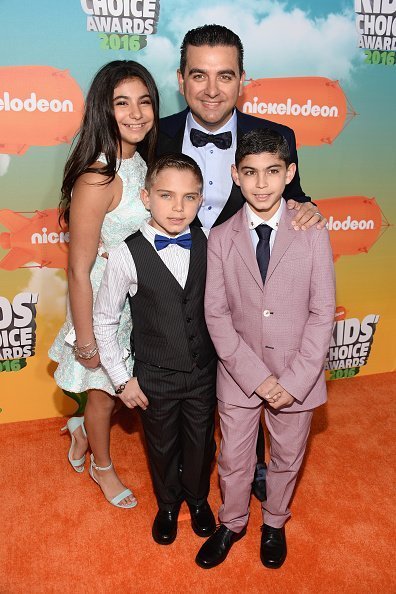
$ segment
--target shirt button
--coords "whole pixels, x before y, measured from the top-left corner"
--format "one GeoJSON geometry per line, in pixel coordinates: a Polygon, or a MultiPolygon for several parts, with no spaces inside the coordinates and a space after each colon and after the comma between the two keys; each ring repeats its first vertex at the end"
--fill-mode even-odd
{"type": "Polygon", "coordinates": [[[212,155],[214,151],[213,150],[212,148],[210,151],[210,152],[212,155]]]}
{"type": "Polygon", "coordinates": [[[212,208],[212,206],[208,206],[208,210],[211,210],[212,208]]]}
{"type": "Polygon", "coordinates": [[[213,185],[213,181],[209,181],[209,185],[213,185]]]}
{"type": "Polygon", "coordinates": [[[269,317],[271,314],[272,313],[268,310],[264,310],[263,312],[263,316],[265,317],[269,317]]]}

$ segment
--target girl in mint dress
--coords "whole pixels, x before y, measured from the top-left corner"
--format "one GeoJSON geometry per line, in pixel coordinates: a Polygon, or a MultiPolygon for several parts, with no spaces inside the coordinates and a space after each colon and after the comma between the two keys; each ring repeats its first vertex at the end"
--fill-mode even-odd
{"type": "MultiPolygon", "coordinates": [[[[68,277],[69,289],[66,320],[49,351],[49,357],[58,363],[54,378],[61,389],[77,393],[88,391],[88,399],[84,417],[73,417],[66,423],[72,440],[68,458],[75,471],[83,472],[88,440],[92,452],[89,472],[94,481],[99,484],[107,500],[116,507],[133,508],[137,502],[131,491],[123,485],[113,467],[110,455],[110,419],[115,406],[114,387],[106,373],[101,367],[93,329],[93,307],[107,261],[106,256],[109,250],[119,245],[124,239],[137,230],[148,215],[140,199],[140,190],[144,185],[146,162],[153,159],[157,137],[159,105],[157,88],[151,75],[144,67],[133,61],[114,61],[102,67],[95,76],[87,96],[84,117],[77,142],[66,164],[62,188],[61,213],[70,231],[68,277]]],[[[132,370],[130,347],[131,322],[128,302],[125,304],[117,336],[124,353],[128,369],[132,370]]]]}

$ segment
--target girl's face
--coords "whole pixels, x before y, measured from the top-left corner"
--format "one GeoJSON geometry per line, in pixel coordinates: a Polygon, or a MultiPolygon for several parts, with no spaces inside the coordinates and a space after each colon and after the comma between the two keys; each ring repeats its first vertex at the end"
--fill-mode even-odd
{"type": "Polygon", "coordinates": [[[121,82],[114,90],[113,98],[114,114],[120,130],[122,145],[122,157],[127,158],[132,157],[135,152],[137,144],[142,141],[152,128],[154,123],[154,114],[151,99],[147,88],[143,81],[139,78],[130,78],[121,82]]]}

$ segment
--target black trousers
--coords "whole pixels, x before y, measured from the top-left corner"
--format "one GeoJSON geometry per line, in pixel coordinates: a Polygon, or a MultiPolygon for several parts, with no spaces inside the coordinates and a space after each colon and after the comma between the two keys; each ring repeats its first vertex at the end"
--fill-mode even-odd
{"type": "Polygon", "coordinates": [[[200,505],[205,501],[209,493],[211,464],[216,448],[214,440],[214,415],[216,403],[216,359],[203,369],[196,368],[190,373],[181,372],[157,367],[137,361],[135,362],[134,373],[142,390],[150,401],[147,410],[140,410],[146,441],[154,488],[159,508],[163,510],[172,510],[178,507],[184,499],[192,505],[200,505]]]}

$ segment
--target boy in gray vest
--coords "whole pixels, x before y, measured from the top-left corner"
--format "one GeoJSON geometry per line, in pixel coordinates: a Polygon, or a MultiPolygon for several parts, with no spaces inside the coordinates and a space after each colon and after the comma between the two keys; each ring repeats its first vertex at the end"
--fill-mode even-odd
{"type": "Polygon", "coordinates": [[[201,171],[193,159],[180,153],[161,157],[149,167],[141,199],[152,217],[110,254],[95,306],[94,327],[102,365],[110,376],[116,393],[129,408],[140,407],[154,486],[159,508],[152,529],[153,539],[160,544],[171,544],[176,538],[178,513],[183,499],[187,502],[191,515],[192,528],[200,537],[208,536],[215,531],[215,519],[207,502],[211,463],[215,450],[214,429],[216,354],[205,324],[203,303],[206,273],[206,236],[201,228],[189,227],[201,205],[203,181],[201,171]],[[127,295],[130,303],[133,326],[131,338],[131,351],[135,356],[134,377],[128,374],[117,339],[118,322],[127,295]]]}

